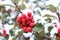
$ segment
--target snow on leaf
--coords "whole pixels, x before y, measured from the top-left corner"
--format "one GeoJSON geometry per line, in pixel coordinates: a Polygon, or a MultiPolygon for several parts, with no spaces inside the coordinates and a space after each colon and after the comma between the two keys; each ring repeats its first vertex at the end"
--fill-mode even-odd
{"type": "Polygon", "coordinates": [[[46,14],[42,17],[52,17],[58,19],[56,17],[48,14],[46,14]]]}
{"type": "Polygon", "coordinates": [[[0,6],[9,6],[14,8],[15,6],[7,4],[0,4],[0,6]]]}

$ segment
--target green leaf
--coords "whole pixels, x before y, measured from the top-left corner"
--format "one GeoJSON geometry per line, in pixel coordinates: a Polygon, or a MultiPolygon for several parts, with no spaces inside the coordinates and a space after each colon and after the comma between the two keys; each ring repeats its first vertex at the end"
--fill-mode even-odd
{"type": "Polygon", "coordinates": [[[6,35],[5,40],[8,40],[9,37],[8,38],[6,35]]]}
{"type": "Polygon", "coordinates": [[[34,39],[37,40],[44,40],[44,37],[38,37],[38,36],[34,39]]]}
{"type": "Polygon", "coordinates": [[[60,40],[60,38],[57,37],[56,40],[60,40]]]}
{"type": "Polygon", "coordinates": [[[35,31],[34,34],[36,37],[36,39],[34,40],[43,40],[44,32],[44,28],[42,24],[40,23],[41,24],[37,23],[36,23],[34,29],[33,27],[33,31],[35,31]]]}
{"type": "Polygon", "coordinates": [[[6,19],[7,15],[8,17],[7,13],[3,13],[0,18],[1,18],[2,22],[3,24],[4,22],[4,24],[8,22],[6,19]]]}
{"type": "Polygon", "coordinates": [[[19,31],[18,34],[19,38],[22,34],[23,36],[23,31],[19,31]]]}
{"type": "Polygon", "coordinates": [[[49,26],[48,29],[49,32],[52,30],[53,26],[49,26]]]}
{"type": "Polygon", "coordinates": [[[0,12],[2,8],[3,8],[5,7],[0,5],[0,12]]]}
{"type": "Polygon", "coordinates": [[[40,40],[40,37],[36,37],[36,39],[34,40],[40,40]]]}
{"type": "Polygon", "coordinates": [[[33,31],[35,31],[39,33],[45,30],[44,29],[44,28],[42,24],[36,23],[34,29],[33,27],[33,31]]]}
{"type": "Polygon", "coordinates": [[[49,5],[48,5],[50,10],[53,12],[56,12],[56,7],[51,4],[49,5]]]}
{"type": "Polygon", "coordinates": [[[44,26],[40,23],[41,24],[37,23],[36,22],[35,27],[39,27],[39,28],[44,26]]]}
{"type": "Polygon", "coordinates": [[[52,17],[58,19],[56,17],[48,14],[46,14],[42,17],[49,17],[47,18],[52,17]]]}
{"type": "Polygon", "coordinates": [[[16,37],[15,37],[11,40],[16,40],[16,37]]]}
{"type": "Polygon", "coordinates": [[[24,4],[22,4],[21,6],[20,4],[20,9],[23,10],[26,8],[24,4]]]}
{"type": "Polygon", "coordinates": [[[8,6],[16,8],[15,7],[15,6],[8,4],[0,4],[0,6],[8,6]]]}
{"type": "Polygon", "coordinates": [[[52,19],[48,18],[44,20],[47,21],[49,23],[52,21],[50,20],[52,19]]]}
{"type": "Polygon", "coordinates": [[[10,32],[11,36],[14,36],[14,34],[12,30],[8,31],[10,32]]]}

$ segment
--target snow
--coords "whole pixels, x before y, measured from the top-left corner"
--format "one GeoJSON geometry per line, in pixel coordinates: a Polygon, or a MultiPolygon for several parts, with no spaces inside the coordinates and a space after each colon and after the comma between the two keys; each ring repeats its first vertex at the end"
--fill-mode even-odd
{"type": "Polygon", "coordinates": [[[30,32],[26,33],[23,33],[23,35],[26,39],[27,38],[32,36],[32,33],[30,32]]]}
{"type": "Polygon", "coordinates": [[[13,23],[12,25],[5,24],[4,26],[7,32],[7,34],[10,34],[9,31],[10,30],[14,27],[13,23]]]}
{"type": "Polygon", "coordinates": [[[50,0],[46,2],[46,5],[52,4],[53,5],[56,7],[57,7],[60,1],[60,0],[50,0]]]}
{"type": "Polygon", "coordinates": [[[58,33],[57,28],[55,27],[51,30],[50,35],[51,39],[52,38],[56,35],[53,34],[58,33]]]}

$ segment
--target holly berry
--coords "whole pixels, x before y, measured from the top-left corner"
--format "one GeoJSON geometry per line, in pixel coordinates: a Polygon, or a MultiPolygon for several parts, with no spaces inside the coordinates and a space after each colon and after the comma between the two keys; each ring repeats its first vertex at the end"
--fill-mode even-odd
{"type": "Polygon", "coordinates": [[[27,27],[26,27],[21,28],[25,31],[23,32],[27,32],[27,27]]]}
{"type": "Polygon", "coordinates": [[[31,32],[32,30],[31,26],[30,28],[29,26],[27,29],[27,32],[31,32]]]}
{"type": "Polygon", "coordinates": [[[27,16],[26,19],[27,20],[31,19],[27,16]]]}
{"type": "Polygon", "coordinates": [[[21,28],[24,26],[21,24],[17,25],[21,28]]]}
{"type": "Polygon", "coordinates": [[[32,17],[27,16],[26,19],[27,20],[32,20],[34,18],[32,17]]]}
{"type": "Polygon", "coordinates": [[[56,35],[57,38],[60,37],[59,33],[57,34],[56,35]]]}
{"type": "Polygon", "coordinates": [[[32,20],[33,18],[34,17],[29,17],[29,20],[32,20]]]}
{"type": "Polygon", "coordinates": [[[6,34],[6,30],[3,30],[3,33],[6,34]]]}
{"type": "Polygon", "coordinates": [[[58,33],[60,33],[60,28],[58,28],[58,33]]]}
{"type": "Polygon", "coordinates": [[[30,24],[31,22],[32,21],[27,21],[27,24],[30,24]]]}
{"type": "Polygon", "coordinates": [[[26,23],[24,22],[22,22],[22,25],[26,25],[26,23]]]}
{"type": "Polygon", "coordinates": [[[10,35],[6,34],[6,30],[3,30],[3,32],[2,36],[8,36],[10,35]]]}
{"type": "Polygon", "coordinates": [[[23,17],[22,22],[26,22],[26,18],[25,20],[23,17]]]}
{"type": "Polygon", "coordinates": [[[32,23],[31,22],[30,27],[34,27],[34,23],[32,23]]]}
{"type": "Polygon", "coordinates": [[[26,18],[26,15],[24,14],[23,13],[21,17],[23,18],[26,18]]]}
{"type": "Polygon", "coordinates": [[[2,34],[2,36],[10,36],[7,34],[2,34]]]}
{"type": "Polygon", "coordinates": [[[32,13],[30,12],[28,12],[28,16],[31,17],[32,15],[32,13]]]}
{"type": "Polygon", "coordinates": [[[19,22],[23,19],[21,17],[17,17],[16,23],[17,22],[19,22]]]}
{"type": "Polygon", "coordinates": [[[32,23],[34,23],[34,20],[32,20],[32,23]]]}

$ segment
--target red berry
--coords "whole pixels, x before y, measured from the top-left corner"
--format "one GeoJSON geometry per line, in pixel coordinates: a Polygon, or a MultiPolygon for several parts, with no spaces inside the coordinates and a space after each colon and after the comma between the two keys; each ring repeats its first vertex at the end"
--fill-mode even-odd
{"type": "Polygon", "coordinates": [[[59,37],[60,39],[60,34],[58,34],[60,33],[56,34],[57,39],[59,37]]]}
{"type": "Polygon", "coordinates": [[[60,33],[60,28],[58,28],[58,33],[60,33]]]}
{"type": "Polygon", "coordinates": [[[27,15],[26,20],[32,20],[33,18],[28,16],[27,15]]]}
{"type": "Polygon", "coordinates": [[[32,20],[32,23],[34,23],[34,20],[32,20]]]}
{"type": "Polygon", "coordinates": [[[9,34],[6,34],[6,36],[9,36],[9,34]]]}
{"type": "Polygon", "coordinates": [[[22,18],[26,18],[26,15],[24,14],[21,15],[22,18]]]}
{"type": "Polygon", "coordinates": [[[31,22],[30,27],[34,27],[34,23],[32,23],[31,22]]]}
{"type": "Polygon", "coordinates": [[[29,16],[29,20],[32,20],[34,18],[30,17],[29,16]]]}
{"type": "Polygon", "coordinates": [[[28,15],[29,17],[33,15],[32,14],[31,12],[28,12],[28,15]]]}
{"type": "Polygon", "coordinates": [[[32,21],[27,21],[27,24],[30,24],[31,22],[32,21]]]}
{"type": "Polygon", "coordinates": [[[2,34],[2,36],[6,36],[6,34],[2,34]]]}
{"type": "Polygon", "coordinates": [[[21,24],[19,24],[19,27],[22,28],[24,26],[21,24]]]}
{"type": "Polygon", "coordinates": [[[21,17],[17,17],[16,22],[20,22],[22,19],[21,17]]]}
{"type": "Polygon", "coordinates": [[[10,36],[7,34],[2,34],[2,36],[10,36]]]}
{"type": "Polygon", "coordinates": [[[29,20],[29,17],[27,15],[26,20],[29,20]]]}
{"type": "Polygon", "coordinates": [[[27,32],[32,32],[32,28],[30,27],[28,27],[27,30],[27,32]]]}
{"type": "Polygon", "coordinates": [[[22,22],[26,22],[26,18],[25,20],[23,17],[22,22]]]}
{"type": "Polygon", "coordinates": [[[27,32],[27,27],[24,27],[22,28],[24,32],[27,32]]]}
{"type": "Polygon", "coordinates": [[[6,30],[3,30],[3,34],[6,34],[6,30]]]}
{"type": "Polygon", "coordinates": [[[24,22],[22,22],[22,25],[26,25],[26,23],[24,22]]]}

